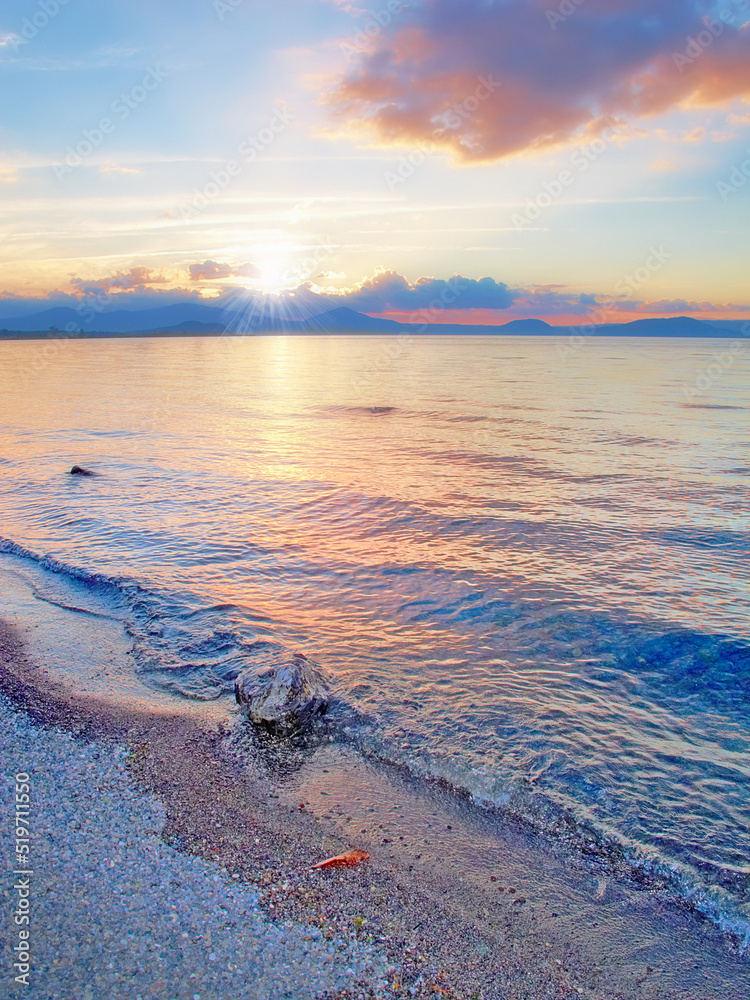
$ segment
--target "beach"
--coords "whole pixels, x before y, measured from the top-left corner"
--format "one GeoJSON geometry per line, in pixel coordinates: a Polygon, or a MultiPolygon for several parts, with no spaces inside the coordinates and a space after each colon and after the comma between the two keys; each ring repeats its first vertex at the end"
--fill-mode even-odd
{"type": "Polygon", "coordinates": [[[475,928],[466,925],[414,884],[397,885],[388,867],[370,863],[360,872],[310,873],[322,850],[334,852],[343,845],[335,829],[302,810],[270,801],[271,788],[254,785],[222,761],[209,735],[178,720],[116,713],[45,681],[45,692],[40,694],[35,668],[25,660],[18,638],[5,626],[2,632],[3,690],[29,709],[36,725],[14,716],[10,702],[2,703],[7,751],[32,773],[34,811],[41,832],[35,872],[46,865],[55,870],[63,854],[69,861],[50,878],[43,920],[34,922],[42,960],[34,964],[31,995],[67,997],[76,990],[100,990],[105,979],[110,996],[131,996],[133,967],[138,970],[148,997],[193,996],[188,990],[222,990],[220,996],[318,996],[345,986],[350,996],[433,995],[437,986],[450,996],[506,995],[499,981],[485,993],[501,968],[510,982],[520,974],[549,998],[580,996],[542,950],[510,944],[502,961],[488,961],[489,947],[475,928]],[[248,930],[220,913],[215,901],[193,942],[164,942],[165,927],[141,927],[141,956],[115,969],[100,926],[122,913],[121,901],[111,895],[121,877],[158,879],[126,904],[131,917],[160,912],[174,896],[184,913],[206,911],[196,889],[186,903],[168,889],[176,867],[184,874],[198,863],[204,880],[235,880],[258,923],[265,915],[266,926],[293,940],[288,949],[277,944],[264,981],[250,968],[249,981],[240,962],[224,980],[209,977],[218,951],[231,966],[247,948],[248,930]],[[122,837],[135,837],[151,864],[134,873],[123,869],[122,837]],[[93,864],[87,841],[83,858],[81,840],[66,829],[65,823],[90,824],[98,831],[99,856],[93,864]],[[98,889],[95,912],[85,892],[73,891],[65,878],[79,879],[88,862],[98,889]],[[158,947],[163,966],[174,964],[171,983],[161,968],[155,985],[147,970],[158,947]],[[48,768],[56,778],[47,798],[37,794],[48,768]],[[55,969],[50,959],[61,950],[66,954],[65,969],[55,969]],[[130,807],[125,815],[106,816],[125,799],[130,807]],[[194,971],[188,974],[183,951],[193,950],[194,971]],[[157,831],[165,843],[179,846],[179,853],[154,842],[157,831]],[[104,807],[96,793],[105,791],[115,800],[104,807]],[[58,797],[67,805],[62,818],[42,810],[59,812],[58,797]],[[335,947],[335,969],[331,965],[326,941],[335,947]],[[208,933],[212,960],[202,942],[208,933]],[[525,968],[533,956],[541,968],[525,968]]]}
{"type": "MultiPolygon", "coordinates": [[[[315,995],[333,992],[365,975],[373,983],[381,982],[388,966],[379,950],[344,939],[334,942],[319,929],[282,920],[270,923],[259,904],[257,890],[195,854],[179,852],[164,840],[165,811],[160,802],[135,786],[128,769],[131,750],[105,742],[77,737],[59,728],[41,730],[4,700],[0,703],[2,758],[5,766],[29,768],[32,808],[30,872],[16,870],[3,884],[2,997],[28,996],[54,1000],[113,998],[205,998],[225,996],[276,997],[315,995]],[[17,889],[30,893],[30,925],[16,925],[15,916],[21,916],[17,889]],[[28,944],[30,957],[16,951],[19,945],[28,944]],[[26,929],[31,939],[18,939],[26,929]]],[[[3,815],[12,816],[13,774],[3,786],[3,815]]]]}
{"type": "Polygon", "coordinates": [[[49,886],[35,965],[40,999],[103,975],[126,997],[129,977],[146,987],[149,948],[162,960],[155,996],[453,997],[468,1000],[588,997],[592,1000],[742,1000],[749,990],[746,828],[747,624],[744,567],[742,374],[726,382],[723,409],[685,407],[680,386],[709,344],[611,342],[588,345],[561,380],[552,345],[530,338],[444,338],[409,346],[408,358],[389,358],[387,339],[335,338],[209,340],[69,341],[29,379],[28,344],[3,344],[11,371],[2,410],[0,585],[3,601],[3,713],[26,758],[9,746],[9,776],[29,772],[51,865],[59,852],[70,859],[58,879],[71,886],[85,825],[101,830],[88,877],[105,887],[92,905],[112,922],[127,918],[140,951],[98,950],[85,921],[90,896],[49,886]],[[233,698],[234,680],[300,651],[318,664],[333,693],[329,711],[303,740],[275,740],[243,719],[233,698]],[[148,872],[120,850],[115,820],[87,792],[83,758],[128,823],[127,843],[144,846],[148,872]],[[352,849],[371,856],[355,868],[312,870],[315,864],[352,849]],[[178,916],[147,934],[136,915],[173,907],[178,916]],[[58,917],[69,945],[65,976],[55,970],[58,917]],[[129,916],[118,867],[140,888],[129,916]],[[216,886],[233,886],[229,917],[216,907],[216,886]],[[182,889],[165,872],[192,872],[182,889]]]}
{"type": "Polygon", "coordinates": [[[554,854],[511,825],[487,827],[441,790],[428,797],[372,767],[330,754],[310,768],[301,783],[235,756],[225,727],[211,730],[174,714],[131,711],[67,686],[28,659],[19,627],[1,627],[4,759],[30,772],[38,836],[33,883],[41,882],[31,988],[17,994],[44,997],[95,996],[132,997],[135,981],[149,998],[184,996],[366,998],[407,996],[469,998],[679,998],[744,996],[745,962],[725,949],[714,927],[675,907],[668,894],[632,885],[627,893],[611,884],[613,873],[601,860],[554,854]],[[372,853],[358,869],[311,871],[312,865],[354,844],[372,853]],[[355,833],[342,811],[359,807],[367,812],[368,826],[355,833]],[[460,863],[467,850],[476,863],[473,871],[460,863]],[[121,927],[126,916],[135,929],[124,936],[121,927]],[[565,904],[574,904],[578,919],[571,922],[565,904]],[[718,954],[726,968],[713,965],[718,954]]]}

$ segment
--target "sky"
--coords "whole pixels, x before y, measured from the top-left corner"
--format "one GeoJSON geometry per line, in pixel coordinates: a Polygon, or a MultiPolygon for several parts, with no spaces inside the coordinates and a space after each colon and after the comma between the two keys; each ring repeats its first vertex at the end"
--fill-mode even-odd
{"type": "Polygon", "coordinates": [[[403,321],[498,323],[531,316],[556,324],[682,315],[708,319],[750,319],[748,196],[750,192],[750,0],[374,0],[368,8],[341,0],[107,0],[4,0],[0,19],[0,318],[85,301],[102,310],[280,295],[312,312],[336,305],[403,321]]]}

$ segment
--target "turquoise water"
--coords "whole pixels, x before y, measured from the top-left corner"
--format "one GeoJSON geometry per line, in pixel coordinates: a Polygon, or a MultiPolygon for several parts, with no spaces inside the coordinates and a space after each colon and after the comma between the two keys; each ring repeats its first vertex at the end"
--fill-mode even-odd
{"type": "Polygon", "coordinates": [[[512,812],[552,836],[576,827],[582,838],[624,848],[632,863],[659,872],[696,906],[747,944],[750,927],[749,807],[750,803],[750,589],[748,585],[750,439],[749,344],[722,366],[714,358],[729,342],[611,339],[560,352],[556,338],[387,338],[352,336],[2,343],[0,494],[2,551],[45,562],[56,574],[38,595],[57,604],[118,607],[127,621],[141,675],[179,701],[231,699],[234,676],[278,648],[299,649],[320,662],[338,690],[331,721],[336,737],[406,767],[417,777],[442,777],[482,806],[512,812]],[[84,479],[65,474],[76,463],[97,473],[84,479]]]}

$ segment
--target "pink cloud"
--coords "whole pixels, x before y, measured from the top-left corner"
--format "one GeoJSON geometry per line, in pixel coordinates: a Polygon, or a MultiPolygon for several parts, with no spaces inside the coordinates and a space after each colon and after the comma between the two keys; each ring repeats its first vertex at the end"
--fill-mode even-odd
{"type": "Polygon", "coordinates": [[[714,105],[750,95],[750,25],[702,20],[710,4],[694,0],[587,0],[560,24],[550,25],[546,12],[557,7],[552,0],[507,0],[501,4],[480,0],[425,0],[401,13],[325,97],[336,119],[347,129],[370,130],[383,142],[417,142],[430,140],[466,161],[488,161],[573,140],[600,127],[612,116],[636,118],[662,113],[681,105],[714,105]]]}

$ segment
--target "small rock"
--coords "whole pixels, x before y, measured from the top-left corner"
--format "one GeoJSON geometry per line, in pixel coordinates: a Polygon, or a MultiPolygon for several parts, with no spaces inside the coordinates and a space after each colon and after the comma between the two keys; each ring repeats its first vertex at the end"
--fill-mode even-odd
{"type": "Polygon", "coordinates": [[[95,474],[93,472],[77,465],[74,465],[71,469],[69,474],[73,475],[86,476],[92,476],[95,474]]]}
{"type": "Polygon", "coordinates": [[[242,712],[254,723],[263,725],[281,734],[290,733],[306,728],[317,718],[327,711],[332,696],[318,666],[301,654],[295,654],[291,661],[274,666],[260,674],[251,669],[244,672],[235,680],[235,696],[242,712]]]}

